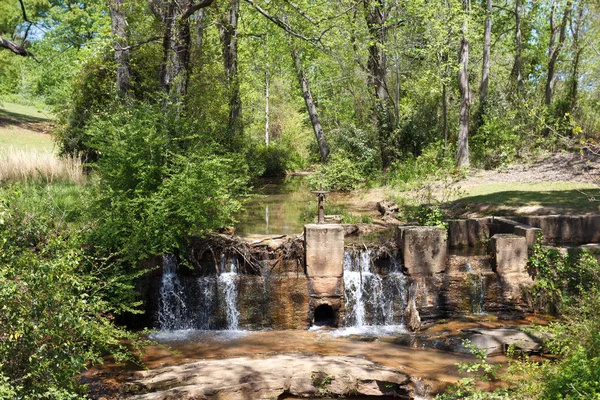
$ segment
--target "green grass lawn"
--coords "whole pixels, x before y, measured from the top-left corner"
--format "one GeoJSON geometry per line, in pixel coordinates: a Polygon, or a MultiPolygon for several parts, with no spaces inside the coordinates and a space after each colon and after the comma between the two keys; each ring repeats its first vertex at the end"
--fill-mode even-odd
{"type": "Polygon", "coordinates": [[[41,122],[53,121],[54,117],[50,112],[46,110],[42,110],[37,107],[32,106],[6,102],[0,100],[0,119],[10,117],[41,122]]]}
{"type": "Polygon", "coordinates": [[[11,148],[18,150],[29,149],[52,152],[55,148],[50,132],[53,117],[49,114],[39,110],[35,107],[4,102],[0,102],[0,153],[5,153],[11,148]]]}
{"type": "Polygon", "coordinates": [[[551,182],[527,183],[518,182],[490,183],[468,188],[460,198],[450,203],[450,205],[466,209],[480,210],[484,214],[495,214],[525,213],[541,209],[554,209],[558,212],[586,213],[591,212],[598,212],[600,203],[594,200],[600,200],[600,187],[592,183],[568,182],[551,182]]]}

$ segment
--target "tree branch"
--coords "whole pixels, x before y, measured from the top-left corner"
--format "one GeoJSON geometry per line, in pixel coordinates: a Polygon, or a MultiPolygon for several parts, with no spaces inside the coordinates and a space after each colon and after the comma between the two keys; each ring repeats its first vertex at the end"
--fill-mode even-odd
{"type": "Polygon", "coordinates": [[[270,15],[268,12],[263,9],[252,0],[244,0],[253,7],[253,8],[270,21],[281,28],[286,32],[291,35],[300,39],[310,42],[317,42],[320,40],[317,38],[311,38],[303,35],[293,30],[291,26],[286,22],[279,18],[275,16],[270,15]]]}
{"type": "Polygon", "coordinates": [[[26,57],[30,57],[34,59],[37,63],[41,62],[30,52],[21,45],[19,45],[9,40],[0,37],[0,48],[4,48],[9,50],[18,55],[26,57]]]}
{"type": "Polygon", "coordinates": [[[210,6],[213,2],[213,0],[203,0],[198,3],[199,4],[194,4],[188,8],[182,16],[181,19],[184,20],[188,18],[197,11],[203,8],[210,6]]]}

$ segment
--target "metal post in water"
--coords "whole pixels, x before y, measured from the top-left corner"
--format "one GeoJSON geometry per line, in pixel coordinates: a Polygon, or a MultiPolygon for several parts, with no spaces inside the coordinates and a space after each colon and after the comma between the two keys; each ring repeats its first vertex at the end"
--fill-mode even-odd
{"type": "Polygon", "coordinates": [[[311,193],[313,193],[317,195],[318,201],[318,224],[323,224],[325,223],[324,216],[325,218],[324,209],[324,202],[325,194],[329,194],[329,191],[324,191],[321,186],[320,190],[311,191],[311,193]]]}

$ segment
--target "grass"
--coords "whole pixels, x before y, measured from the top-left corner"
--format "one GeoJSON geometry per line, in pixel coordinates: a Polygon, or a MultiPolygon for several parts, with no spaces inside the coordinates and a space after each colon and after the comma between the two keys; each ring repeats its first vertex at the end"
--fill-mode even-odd
{"type": "Polygon", "coordinates": [[[9,117],[30,120],[38,122],[45,122],[52,121],[55,117],[48,111],[46,111],[34,106],[19,104],[8,102],[0,101],[0,118],[5,118],[9,117]]]}
{"type": "MultiPolygon", "coordinates": [[[[87,197],[87,193],[90,188],[86,185],[80,185],[67,182],[55,183],[50,184],[38,183],[21,183],[3,186],[0,186],[0,200],[6,199],[12,208],[27,214],[32,218],[48,217],[53,221],[56,227],[64,224],[79,223],[83,223],[82,205],[87,197]]],[[[0,212],[3,205],[0,201],[0,212]]]]}
{"type": "Polygon", "coordinates": [[[66,157],[60,158],[54,153],[37,150],[17,150],[12,148],[7,151],[0,154],[0,182],[4,183],[7,182],[71,182],[80,184],[85,182],[85,177],[80,159],[77,157],[66,157]]]}
{"type": "Polygon", "coordinates": [[[20,149],[37,150],[49,152],[53,152],[55,149],[54,143],[50,134],[52,127],[52,116],[44,113],[34,107],[4,102],[0,102],[0,153],[5,153],[12,149],[20,149]]]}
{"type": "Polygon", "coordinates": [[[522,214],[541,211],[563,213],[575,213],[598,212],[600,203],[594,200],[600,200],[600,186],[588,183],[555,181],[551,182],[525,183],[519,182],[497,183],[484,184],[467,189],[459,198],[448,205],[471,211],[477,211],[482,214],[507,214],[511,213],[522,214]]]}

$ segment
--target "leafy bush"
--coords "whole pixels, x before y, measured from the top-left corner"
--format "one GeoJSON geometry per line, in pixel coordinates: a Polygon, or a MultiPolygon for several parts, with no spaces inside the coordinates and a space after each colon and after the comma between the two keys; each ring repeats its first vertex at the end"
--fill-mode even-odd
{"type": "Polygon", "coordinates": [[[321,188],[329,190],[334,190],[347,191],[355,189],[363,182],[365,177],[361,169],[360,165],[358,165],[342,151],[339,151],[330,155],[328,163],[317,168],[314,174],[309,176],[307,180],[314,189],[321,188]]]}
{"type": "Polygon", "coordinates": [[[301,155],[281,141],[276,141],[267,146],[261,144],[252,149],[249,154],[252,166],[260,172],[257,175],[264,177],[277,177],[284,176],[287,171],[292,171],[304,168],[304,161],[301,155]]]}
{"type": "Polygon", "coordinates": [[[478,166],[488,169],[493,169],[510,163],[514,161],[517,155],[521,140],[519,133],[521,126],[517,123],[513,115],[486,115],[484,118],[484,124],[480,127],[478,132],[470,139],[470,147],[472,154],[473,163],[478,166]]]}
{"type": "Polygon", "coordinates": [[[374,138],[364,131],[353,126],[331,132],[329,139],[332,150],[327,163],[318,167],[314,175],[310,176],[308,180],[310,185],[315,188],[323,187],[325,189],[346,191],[355,189],[362,183],[369,179],[381,166],[381,162],[374,138]]]}
{"type": "Polygon", "coordinates": [[[18,191],[4,191],[0,203],[0,300],[1,308],[0,318],[0,398],[37,398],[68,399],[81,398],[85,390],[74,377],[93,364],[101,363],[103,355],[112,354],[117,361],[136,360],[122,342],[125,338],[135,350],[145,343],[135,335],[113,325],[111,316],[125,309],[130,310],[135,304],[118,303],[119,293],[132,292],[131,275],[111,275],[111,266],[84,252],[77,232],[66,232],[47,225],[52,221],[51,216],[38,215],[20,207],[24,203],[17,200],[21,195],[18,191]]]}
{"type": "Polygon", "coordinates": [[[414,158],[410,157],[394,162],[391,167],[387,177],[389,185],[397,187],[403,190],[413,189],[422,185],[428,181],[447,177],[459,173],[455,166],[455,162],[452,156],[453,153],[451,149],[444,150],[443,142],[435,142],[426,147],[420,156],[414,158]]]}
{"type": "Polygon", "coordinates": [[[437,206],[423,205],[408,208],[404,213],[405,218],[410,222],[414,222],[419,225],[426,226],[435,226],[445,228],[448,226],[446,222],[444,222],[445,216],[444,212],[437,206]]]}
{"type": "Polygon", "coordinates": [[[246,192],[248,179],[247,169],[243,157],[225,156],[218,153],[218,146],[202,135],[201,128],[182,118],[177,119],[177,132],[172,129],[175,123],[167,120],[156,107],[141,104],[126,110],[120,110],[114,114],[95,118],[89,128],[90,146],[101,156],[94,167],[98,173],[94,213],[98,226],[93,236],[93,241],[119,252],[129,259],[136,260],[147,255],[171,252],[178,248],[184,248],[190,235],[199,235],[234,222],[232,216],[240,207],[239,196],[246,192]]]}

